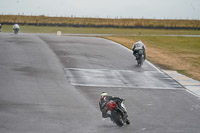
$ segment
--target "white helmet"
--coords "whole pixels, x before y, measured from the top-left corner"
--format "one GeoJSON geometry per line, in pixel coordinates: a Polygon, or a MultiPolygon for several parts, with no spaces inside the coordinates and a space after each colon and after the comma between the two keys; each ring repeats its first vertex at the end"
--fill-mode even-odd
{"type": "Polygon", "coordinates": [[[101,94],[101,98],[102,97],[109,95],[105,92],[102,92],[101,94]]]}

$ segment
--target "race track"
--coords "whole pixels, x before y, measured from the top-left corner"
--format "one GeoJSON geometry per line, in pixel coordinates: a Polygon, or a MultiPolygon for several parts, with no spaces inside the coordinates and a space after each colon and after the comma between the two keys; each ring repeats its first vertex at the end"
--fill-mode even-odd
{"type": "Polygon", "coordinates": [[[130,51],[118,44],[101,38],[89,37],[57,36],[50,34],[22,34],[16,35],[5,33],[0,33],[0,132],[5,133],[99,133],[103,132],[116,133],[128,133],[132,132],[139,133],[196,133],[200,131],[200,100],[196,97],[189,93],[180,85],[168,76],[146,61],[141,68],[137,66],[135,59],[130,51]],[[99,96],[102,91],[105,91],[112,95],[121,97],[125,99],[125,104],[132,124],[119,128],[108,119],[102,120],[98,105],[99,96]]]}

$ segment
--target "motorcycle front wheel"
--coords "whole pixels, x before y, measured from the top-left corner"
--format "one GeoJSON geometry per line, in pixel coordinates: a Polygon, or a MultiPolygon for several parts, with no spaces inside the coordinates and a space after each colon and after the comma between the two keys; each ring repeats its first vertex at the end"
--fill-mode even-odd
{"type": "Polygon", "coordinates": [[[124,125],[123,118],[121,114],[115,111],[112,111],[111,114],[111,116],[113,120],[118,126],[122,127],[124,125]]]}

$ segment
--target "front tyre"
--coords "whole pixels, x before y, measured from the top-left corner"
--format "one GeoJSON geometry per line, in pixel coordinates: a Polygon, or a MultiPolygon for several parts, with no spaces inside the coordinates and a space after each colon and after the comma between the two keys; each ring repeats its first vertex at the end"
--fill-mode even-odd
{"type": "Polygon", "coordinates": [[[142,63],[142,56],[140,54],[139,57],[137,59],[138,66],[141,67],[142,63]]]}
{"type": "Polygon", "coordinates": [[[123,118],[121,114],[115,111],[112,111],[111,115],[113,119],[113,120],[118,126],[122,127],[124,125],[123,118]]]}

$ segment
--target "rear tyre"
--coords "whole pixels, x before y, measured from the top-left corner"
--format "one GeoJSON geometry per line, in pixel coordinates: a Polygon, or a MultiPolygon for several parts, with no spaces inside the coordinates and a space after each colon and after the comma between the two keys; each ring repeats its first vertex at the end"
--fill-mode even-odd
{"type": "Polygon", "coordinates": [[[138,64],[138,65],[140,68],[143,64],[143,55],[139,55],[138,64]]]}
{"type": "Polygon", "coordinates": [[[138,66],[141,67],[141,63],[142,62],[138,61],[138,66]]]}
{"type": "Polygon", "coordinates": [[[14,32],[14,34],[18,34],[19,30],[15,29],[14,32]]]}
{"type": "Polygon", "coordinates": [[[141,55],[140,58],[140,63],[142,67],[143,64],[143,55],[141,55]]]}
{"type": "Polygon", "coordinates": [[[141,57],[139,56],[137,60],[138,66],[141,67],[141,57]]]}

